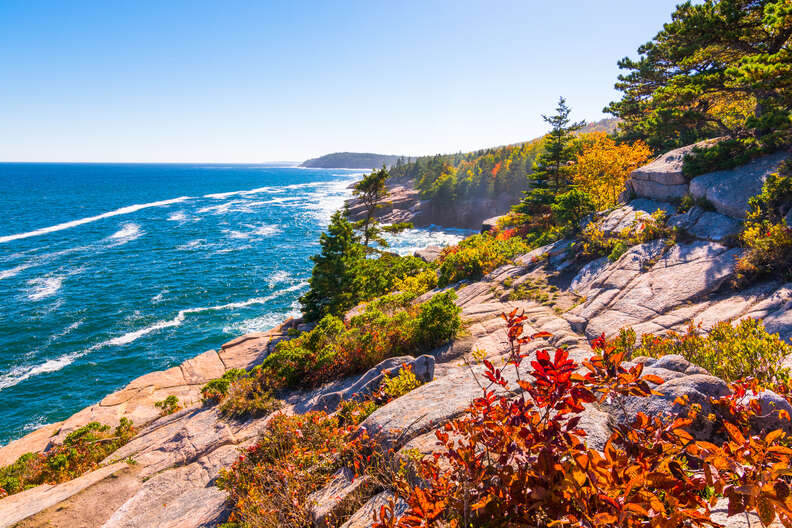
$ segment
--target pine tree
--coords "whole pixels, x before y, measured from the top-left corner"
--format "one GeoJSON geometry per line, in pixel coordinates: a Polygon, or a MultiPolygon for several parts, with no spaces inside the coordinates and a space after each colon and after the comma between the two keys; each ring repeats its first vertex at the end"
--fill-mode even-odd
{"type": "Polygon", "coordinates": [[[643,139],[657,152],[689,144],[708,137],[759,138],[771,147],[780,145],[789,140],[792,106],[792,5],[789,0],[706,0],[681,3],[657,35],[638,49],[639,59],[623,58],[617,65],[627,73],[621,74],[615,88],[624,93],[622,99],[609,105],[605,111],[621,118],[620,137],[626,140],[643,139]]]}
{"type": "Polygon", "coordinates": [[[316,321],[329,314],[340,315],[354,306],[357,301],[355,287],[356,271],[361,260],[365,258],[363,248],[351,224],[346,219],[342,211],[337,211],[332,217],[328,230],[320,236],[321,253],[310,258],[315,263],[309,280],[310,290],[299,299],[303,307],[304,318],[308,321],[316,321]]]}
{"type": "Polygon", "coordinates": [[[355,228],[360,230],[362,234],[364,248],[368,249],[369,243],[372,240],[383,244],[384,240],[379,237],[380,230],[378,224],[373,218],[375,212],[382,206],[382,202],[388,193],[386,186],[386,182],[389,177],[389,173],[384,165],[381,169],[364,176],[361,180],[356,183],[353,188],[353,195],[365,206],[366,210],[364,218],[355,224],[355,228]]]}
{"type": "Polygon", "coordinates": [[[571,111],[564,98],[560,96],[555,115],[550,116],[542,115],[543,120],[551,125],[551,130],[544,138],[544,149],[536,158],[532,175],[534,179],[533,188],[525,193],[525,197],[515,208],[516,212],[529,215],[541,215],[547,213],[555,195],[562,191],[568,182],[569,164],[575,157],[577,153],[574,132],[585,126],[585,121],[571,122],[569,118],[571,111]],[[553,182],[553,189],[550,189],[550,182],[553,182]]]}

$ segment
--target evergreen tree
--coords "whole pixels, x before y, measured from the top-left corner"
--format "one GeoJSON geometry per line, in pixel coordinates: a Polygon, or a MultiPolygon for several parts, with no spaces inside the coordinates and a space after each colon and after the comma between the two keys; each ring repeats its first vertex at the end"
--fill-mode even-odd
{"type": "Polygon", "coordinates": [[[727,135],[736,138],[763,138],[762,142],[772,147],[788,142],[792,104],[792,7],[789,0],[706,0],[700,3],[685,2],[677,7],[671,19],[652,40],[638,49],[639,59],[623,58],[618,66],[628,72],[621,75],[615,87],[624,94],[621,100],[610,104],[605,110],[621,118],[620,137],[627,140],[643,139],[656,151],[662,151],[692,143],[704,138],[727,135]]]}
{"type": "Polygon", "coordinates": [[[564,98],[560,96],[555,115],[550,116],[542,115],[543,120],[551,125],[551,130],[544,138],[544,149],[536,158],[532,175],[534,179],[533,188],[525,193],[525,198],[513,209],[519,213],[534,216],[547,215],[554,198],[568,183],[569,163],[575,159],[577,153],[574,132],[585,126],[585,121],[571,122],[569,116],[571,112],[564,98]],[[553,189],[550,189],[550,182],[553,182],[553,189]]]}
{"type": "Polygon", "coordinates": [[[315,263],[309,283],[310,290],[300,298],[306,321],[316,321],[329,314],[338,315],[343,314],[357,303],[357,294],[355,290],[356,271],[360,263],[366,256],[352,225],[346,219],[342,211],[337,211],[332,217],[328,230],[320,236],[321,253],[310,258],[315,263]]]}
{"type": "Polygon", "coordinates": [[[369,242],[373,240],[378,242],[384,246],[384,240],[379,236],[380,230],[378,224],[373,218],[375,212],[382,206],[382,202],[388,193],[386,186],[386,182],[389,177],[389,173],[384,165],[381,169],[364,176],[361,180],[354,185],[353,190],[353,195],[365,206],[366,210],[364,218],[355,224],[355,228],[360,230],[362,234],[364,248],[368,249],[369,242]]]}

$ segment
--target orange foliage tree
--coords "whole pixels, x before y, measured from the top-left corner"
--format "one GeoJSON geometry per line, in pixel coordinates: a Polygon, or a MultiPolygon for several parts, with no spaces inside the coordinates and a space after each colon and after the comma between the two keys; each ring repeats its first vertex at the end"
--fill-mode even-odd
{"type": "Polygon", "coordinates": [[[631,144],[618,144],[604,132],[594,132],[581,137],[583,147],[582,152],[578,155],[572,173],[572,179],[574,183],[591,195],[598,210],[615,205],[631,171],[646,163],[653,153],[643,141],[636,141],[631,144]]]}

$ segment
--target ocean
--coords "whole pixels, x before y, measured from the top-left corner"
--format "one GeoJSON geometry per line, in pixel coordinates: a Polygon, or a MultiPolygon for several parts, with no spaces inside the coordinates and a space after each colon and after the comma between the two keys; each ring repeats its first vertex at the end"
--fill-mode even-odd
{"type": "MultiPolygon", "coordinates": [[[[332,214],[351,194],[350,185],[362,171],[315,169],[262,165],[168,164],[1,164],[0,172],[0,383],[0,446],[45,424],[62,420],[147,372],[166,369],[244,333],[266,330],[299,312],[298,297],[306,291],[311,268],[310,256],[319,251],[318,238],[332,214]]],[[[452,244],[467,234],[459,230],[414,229],[391,239],[393,252],[408,254],[429,244],[452,244]]]]}

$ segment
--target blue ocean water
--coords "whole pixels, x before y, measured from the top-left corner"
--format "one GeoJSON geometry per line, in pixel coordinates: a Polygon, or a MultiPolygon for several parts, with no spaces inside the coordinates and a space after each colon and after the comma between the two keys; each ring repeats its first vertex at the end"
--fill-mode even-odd
{"type": "MultiPolygon", "coordinates": [[[[318,237],[331,215],[350,196],[349,185],[360,176],[360,171],[311,169],[257,165],[119,164],[22,164],[0,163],[0,375],[0,444],[19,437],[41,425],[61,420],[149,371],[166,369],[245,332],[266,330],[299,311],[298,296],[304,292],[310,272],[310,256],[318,251],[318,237]]],[[[403,255],[430,244],[454,243],[463,232],[417,229],[391,240],[393,249],[403,255]]]]}

